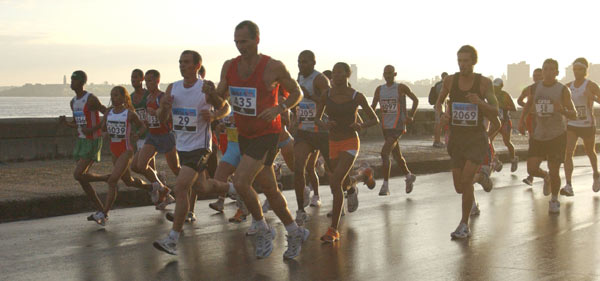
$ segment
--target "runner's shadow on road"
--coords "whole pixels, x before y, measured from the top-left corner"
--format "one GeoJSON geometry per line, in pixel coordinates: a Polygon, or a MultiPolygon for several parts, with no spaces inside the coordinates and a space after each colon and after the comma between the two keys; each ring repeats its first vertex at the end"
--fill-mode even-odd
{"type": "Polygon", "coordinates": [[[178,266],[178,261],[174,260],[175,261],[171,261],[164,266],[161,270],[156,273],[156,276],[154,280],[182,280],[184,279],[180,274],[178,266]]]}

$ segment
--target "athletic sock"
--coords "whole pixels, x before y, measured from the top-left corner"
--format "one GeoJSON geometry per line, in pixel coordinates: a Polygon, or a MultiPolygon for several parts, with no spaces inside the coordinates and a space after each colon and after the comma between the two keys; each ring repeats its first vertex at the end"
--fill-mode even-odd
{"type": "Polygon", "coordinates": [[[168,236],[170,238],[176,242],[178,242],[179,236],[180,236],[180,232],[177,232],[173,230],[171,230],[168,236]]]}
{"type": "Polygon", "coordinates": [[[551,198],[552,201],[558,201],[558,195],[554,195],[554,193],[551,198]]]}
{"type": "Polygon", "coordinates": [[[234,187],[233,183],[229,182],[228,185],[229,183],[229,188],[228,193],[231,194],[235,194],[236,192],[235,188],[234,187]]]}
{"type": "Polygon", "coordinates": [[[286,230],[288,233],[292,233],[298,229],[298,226],[296,222],[295,221],[285,226],[286,230]]]}

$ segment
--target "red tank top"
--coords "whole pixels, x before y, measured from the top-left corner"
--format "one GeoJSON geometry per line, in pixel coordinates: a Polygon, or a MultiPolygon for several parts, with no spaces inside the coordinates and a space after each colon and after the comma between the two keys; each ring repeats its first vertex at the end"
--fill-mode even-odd
{"type": "MultiPolygon", "coordinates": [[[[169,133],[171,130],[172,122],[161,123],[158,118],[158,116],[152,116],[148,113],[147,119],[149,132],[154,135],[163,135],[169,133]]],[[[149,108],[152,108],[156,110],[159,108],[159,101],[165,93],[161,93],[154,99],[148,99],[146,106],[149,108]]]]}
{"type": "Polygon", "coordinates": [[[257,118],[264,110],[278,105],[278,99],[277,97],[279,85],[269,91],[263,80],[263,76],[267,63],[271,58],[263,54],[254,71],[247,79],[240,78],[238,74],[238,65],[241,59],[241,55],[234,59],[228,70],[226,77],[229,84],[230,99],[230,103],[234,112],[235,123],[239,134],[247,138],[253,138],[269,134],[278,134],[281,130],[281,119],[279,115],[273,121],[267,121],[257,118]]]}

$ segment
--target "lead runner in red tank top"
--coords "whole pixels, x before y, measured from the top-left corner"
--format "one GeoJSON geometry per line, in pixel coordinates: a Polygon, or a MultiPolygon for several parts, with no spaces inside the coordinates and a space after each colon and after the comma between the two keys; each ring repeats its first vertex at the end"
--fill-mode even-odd
{"type": "Polygon", "coordinates": [[[240,53],[239,57],[226,61],[222,69],[221,78],[217,89],[209,80],[205,83],[204,91],[211,99],[223,100],[229,98],[239,135],[239,144],[242,157],[235,174],[229,193],[233,195],[237,192],[247,207],[257,225],[258,231],[256,235],[256,257],[261,258],[269,256],[273,249],[272,241],[275,237],[275,229],[269,226],[264,219],[257,194],[252,188],[252,184],[255,180],[262,187],[271,207],[284,224],[288,234],[288,248],[283,258],[295,258],[300,252],[302,243],[308,238],[309,232],[295,223],[290,213],[284,196],[277,188],[273,165],[281,124],[280,114],[295,106],[303,96],[298,85],[290,75],[284,64],[258,52],[258,44],[260,40],[258,26],[250,21],[243,21],[235,27],[234,40],[240,53]],[[290,94],[284,103],[278,104],[277,93],[280,85],[290,94]]]}

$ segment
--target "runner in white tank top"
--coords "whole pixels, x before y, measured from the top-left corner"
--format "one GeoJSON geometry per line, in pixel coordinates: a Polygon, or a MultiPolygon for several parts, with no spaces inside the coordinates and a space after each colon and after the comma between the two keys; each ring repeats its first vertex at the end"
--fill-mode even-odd
{"type": "Polygon", "coordinates": [[[417,178],[408,168],[400,150],[399,139],[406,131],[406,124],[412,122],[417,111],[418,99],[407,86],[403,84],[399,84],[394,81],[397,74],[394,67],[391,64],[384,67],[383,76],[387,83],[376,88],[371,107],[375,110],[379,102],[380,106],[381,122],[385,142],[382,148],[381,154],[383,165],[382,167],[384,180],[379,193],[380,196],[385,196],[390,194],[388,183],[390,174],[391,164],[389,157],[391,153],[402,172],[406,177],[405,181],[406,187],[406,194],[412,191],[414,182],[417,178]],[[406,95],[412,100],[412,108],[409,114],[406,110],[406,95]]]}
{"type": "Polygon", "coordinates": [[[595,97],[600,97],[600,90],[597,84],[587,79],[588,61],[584,58],[577,58],[573,64],[573,72],[576,80],[567,84],[571,92],[571,97],[577,113],[576,120],[568,120],[567,125],[567,136],[564,168],[565,172],[566,184],[560,191],[560,195],[573,196],[574,194],[571,182],[573,170],[573,162],[572,157],[579,138],[583,139],[584,148],[590,160],[593,171],[593,183],[592,187],[594,192],[600,191],[600,176],[598,169],[597,158],[595,148],[595,134],[596,130],[595,123],[595,118],[593,112],[593,104],[595,97]]]}

